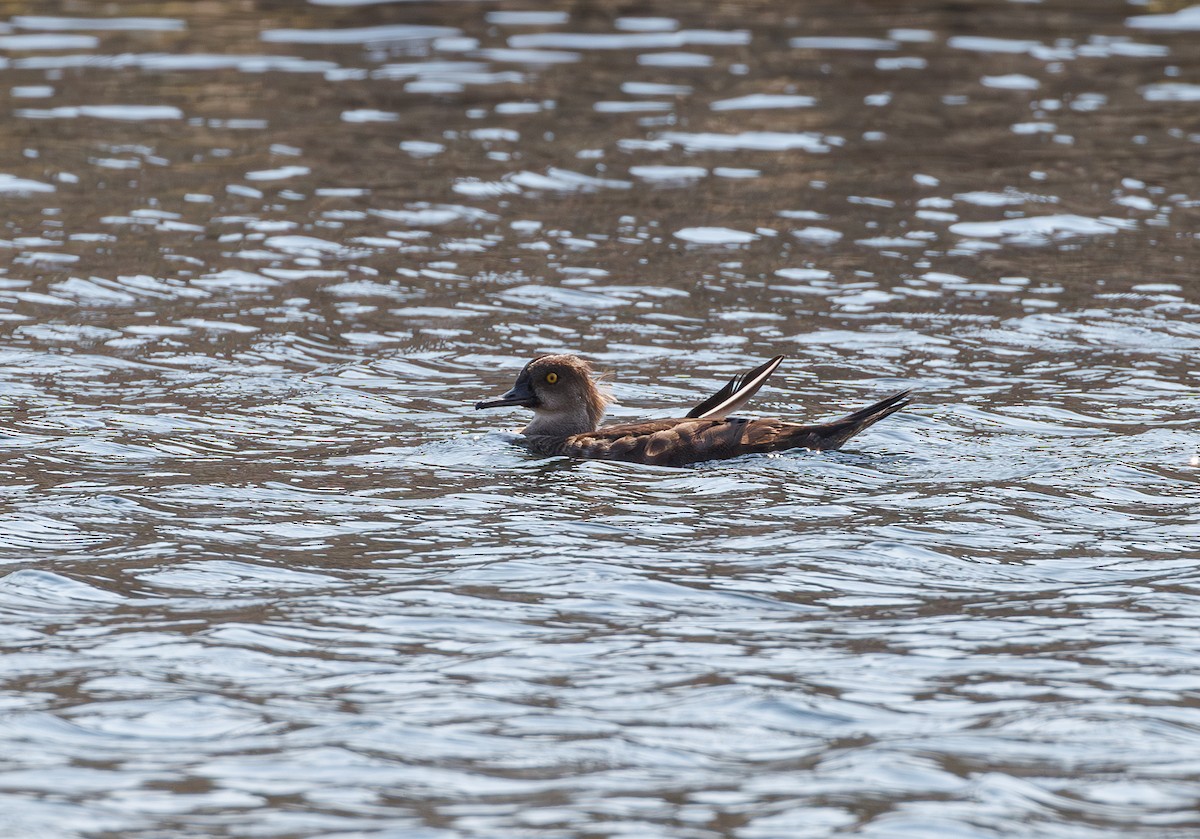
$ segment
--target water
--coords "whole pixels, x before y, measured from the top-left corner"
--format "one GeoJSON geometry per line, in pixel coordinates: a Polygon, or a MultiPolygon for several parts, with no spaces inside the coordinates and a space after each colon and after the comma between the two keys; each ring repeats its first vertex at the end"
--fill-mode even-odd
{"type": "Polygon", "coordinates": [[[1200,602],[1197,408],[1200,86],[1195,9],[1164,3],[787,4],[655,4],[652,16],[621,16],[616,7],[437,3],[113,3],[6,2],[0,44],[3,347],[0,351],[0,638],[0,810],[5,837],[687,837],[1195,837],[1200,830],[1200,602]],[[680,470],[535,459],[507,442],[521,416],[470,408],[504,389],[532,354],[575,351],[610,373],[617,419],[678,415],[736,373],[780,352],[790,358],[753,405],[764,414],[826,419],[908,386],[916,402],[837,453],[751,457],[680,470]]]}

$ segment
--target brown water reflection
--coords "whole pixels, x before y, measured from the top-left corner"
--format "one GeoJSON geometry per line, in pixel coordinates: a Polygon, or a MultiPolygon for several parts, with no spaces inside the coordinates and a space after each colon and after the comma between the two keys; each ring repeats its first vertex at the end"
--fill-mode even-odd
{"type": "Polygon", "coordinates": [[[291,836],[1184,837],[1197,833],[1197,409],[1200,54],[1197,12],[1179,4],[1103,2],[612,4],[135,2],[1,2],[0,263],[0,495],[0,634],[7,654],[0,689],[0,792],[6,835],[33,837],[291,836]],[[853,453],[758,458],[683,470],[532,460],[496,429],[519,419],[472,412],[535,352],[575,350],[612,373],[620,417],[660,416],[690,405],[752,362],[782,352],[791,358],[757,403],[764,413],[825,417],[905,385],[919,389],[919,405],[863,435],[853,453]]]}

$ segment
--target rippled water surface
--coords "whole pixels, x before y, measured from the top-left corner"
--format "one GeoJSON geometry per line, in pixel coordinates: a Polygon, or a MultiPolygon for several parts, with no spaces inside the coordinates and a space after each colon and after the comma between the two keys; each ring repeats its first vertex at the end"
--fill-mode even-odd
{"type": "Polygon", "coordinates": [[[23,839],[206,837],[662,837],[672,839],[1200,836],[1200,381],[1200,8],[1169,1],[624,3],[299,1],[0,2],[0,204],[0,495],[0,834],[23,839]],[[737,372],[779,353],[790,357],[753,406],[764,414],[825,419],[907,386],[916,404],[866,432],[841,453],[754,456],[681,470],[535,458],[508,443],[520,415],[470,408],[505,389],[531,355],[576,351],[610,374],[617,418],[678,416],[737,372]]]}

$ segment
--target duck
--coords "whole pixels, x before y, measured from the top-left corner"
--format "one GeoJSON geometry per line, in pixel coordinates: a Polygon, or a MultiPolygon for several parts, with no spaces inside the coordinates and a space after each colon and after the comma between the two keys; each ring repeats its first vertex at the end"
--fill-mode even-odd
{"type": "Polygon", "coordinates": [[[601,425],[607,406],[614,401],[609,390],[596,382],[589,362],[571,354],[550,354],[536,357],[524,366],[511,389],[497,398],[476,402],[475,410],[508,407],[530,408],[534,414],[518,442],[537,455],[620,461],[673,468],[749,454],[801,449],[816,451],[834,450],[865,429],[909,405],[910,390],[904,390],[828,423],[806,424],[770,418],[752,419],[730,416],[753,397],[786,358],[780,355],[745,373],[733,377],[723,388],[696,406],[683,417],[601,425]]]}

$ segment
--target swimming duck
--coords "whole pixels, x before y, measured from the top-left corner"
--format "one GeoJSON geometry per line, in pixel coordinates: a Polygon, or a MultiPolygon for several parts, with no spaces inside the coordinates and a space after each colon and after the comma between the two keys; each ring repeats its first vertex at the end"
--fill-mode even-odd
{"type": "Polygon", "coordinates": [[[747,419],[728,416],[755,395],[785,357],[778,356],[749,372],[735,377],[722,389],[691,410],[685,417],[599,426],[607,405],[613,401],[611,395],[593,380],[589,363],[573,355],[558,354],[536,357],[523,368],[511,390],[496,399],[477,402],[475,409],[517,406],[533,409],[535,418],[523,429],[523,445],[539,455],[615,460],[674,467],[710,460],[789,449],[834,450],[864,429],[906,406],[911,391],[903,391],[832,422],[807,425],[775,419],[747,419]]]}

